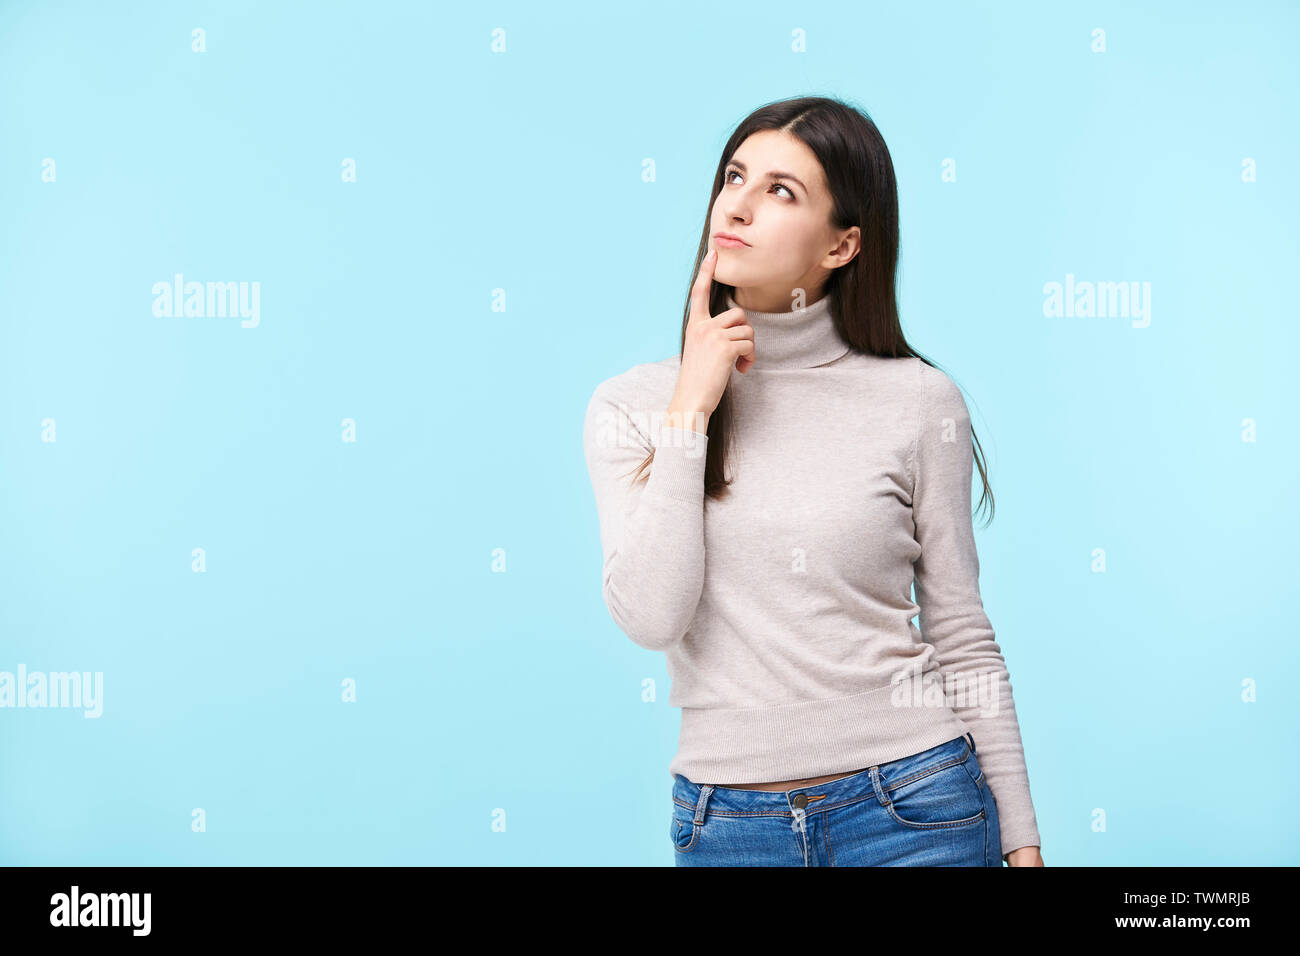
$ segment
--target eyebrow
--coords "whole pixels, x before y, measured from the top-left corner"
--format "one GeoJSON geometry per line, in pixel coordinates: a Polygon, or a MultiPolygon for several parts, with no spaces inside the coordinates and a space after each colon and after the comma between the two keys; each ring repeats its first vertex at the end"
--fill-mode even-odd
{"type": "MultiPolygon", "coordinates": [[[[769,171],[767,175],[769,179],[783,178],[788,179],[799,185],[806,195],[809,192],[806,186],[796,177],[791,173],[780,171],[769,171]]],[[[728,165],[737,167],[743,173],[747,173],[747,166],[738,160],[732,159],[728,165]]]]}

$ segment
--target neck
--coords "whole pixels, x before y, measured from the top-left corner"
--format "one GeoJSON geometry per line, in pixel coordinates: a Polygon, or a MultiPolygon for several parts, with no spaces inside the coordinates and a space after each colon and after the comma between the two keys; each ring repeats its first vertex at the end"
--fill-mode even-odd
{"type": "MultiPolygon", "coordinates": [[[[764,312],[744,308],[747,320],[754,330],[755,354],[754,369],[788,369],[811,368],[828,363],[845,355],[851,349],[836,330],[831,312],[831,298],[829,294],[801,310],[782,312],[764,312]]],[[[732,296],[727,295],[727,309],[739,307],[732,296]]]]}

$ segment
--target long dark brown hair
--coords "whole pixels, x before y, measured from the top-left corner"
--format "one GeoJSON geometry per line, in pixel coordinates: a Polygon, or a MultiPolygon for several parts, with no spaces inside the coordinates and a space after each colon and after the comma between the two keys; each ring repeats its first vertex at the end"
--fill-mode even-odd
{"type": "MultiPolygon", "coordinates": [[[[724,173],[735,152],[751,134],[761,131],[779,131],[795,136],[809,147],[822,165],[833,203],[832,226],[837,229],[861,226],[861,250],[850,262],[832,271],[826,286],[836,330],[854,351],[885,357],[914,357],[937,369],[935,363],[909,346],[901,329],[895,286],[900,243],[897,186],[892,160],[881,133],[866,112],[835,98],[814,96],[786,99],[761,106],[742,121],[726,143],[716,171],[700,241],[690,275],[682,321],[681,348],[684,353],[690,310],[690,287],[707,252],[713,204],[724,186],[724,173]]],[[[730,493],[724,471],[725,455],[731,440],[730,392],[727,388],[709,420],[705,475],[705,495],[716,499],[730,493]]],[[[983,486],[979,508],[988,500],[990,522],[995,508],[980,443],[972,424],[973,453],[983,486]]],[[[710,315],[716,315],[727,310],[726,297],[735,295],[735,288],[715,281],[710,290],[710,315]]],[[[653,450],[635,471],[638,478],[653,460],[653,450]]]]}

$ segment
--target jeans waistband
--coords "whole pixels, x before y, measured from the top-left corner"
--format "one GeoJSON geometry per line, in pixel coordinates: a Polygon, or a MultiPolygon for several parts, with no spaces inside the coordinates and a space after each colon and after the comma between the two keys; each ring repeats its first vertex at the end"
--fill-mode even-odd
{"type": "Polygon", "coordinates": [[[876,781],[886,792],[912,780],[950,765],[962,764],[976,753],[974,740],[970,732],[916,754],[863,769],[857,772],[825,783],[813,784],[781,791],[743,789],[696,783],[680,774],[675,774],[672,793],[675,802],[696,811],[698,820],[702,823],[704,814],[794,816],[797,809],[811,813],[876,795],[876,781]]]}

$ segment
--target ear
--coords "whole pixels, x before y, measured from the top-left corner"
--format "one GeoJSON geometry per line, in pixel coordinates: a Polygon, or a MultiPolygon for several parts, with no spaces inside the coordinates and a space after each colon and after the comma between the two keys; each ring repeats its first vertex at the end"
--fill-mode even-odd
{"type": "Polygon", "coordinates": [[[857,226],[852,226],[841,234],[839,243],[835,249],[829,253],[823,263],[826,268],[832,269],[842,267],[851,261],[859,253],[861,246],[861,229],[857,226]]]}

